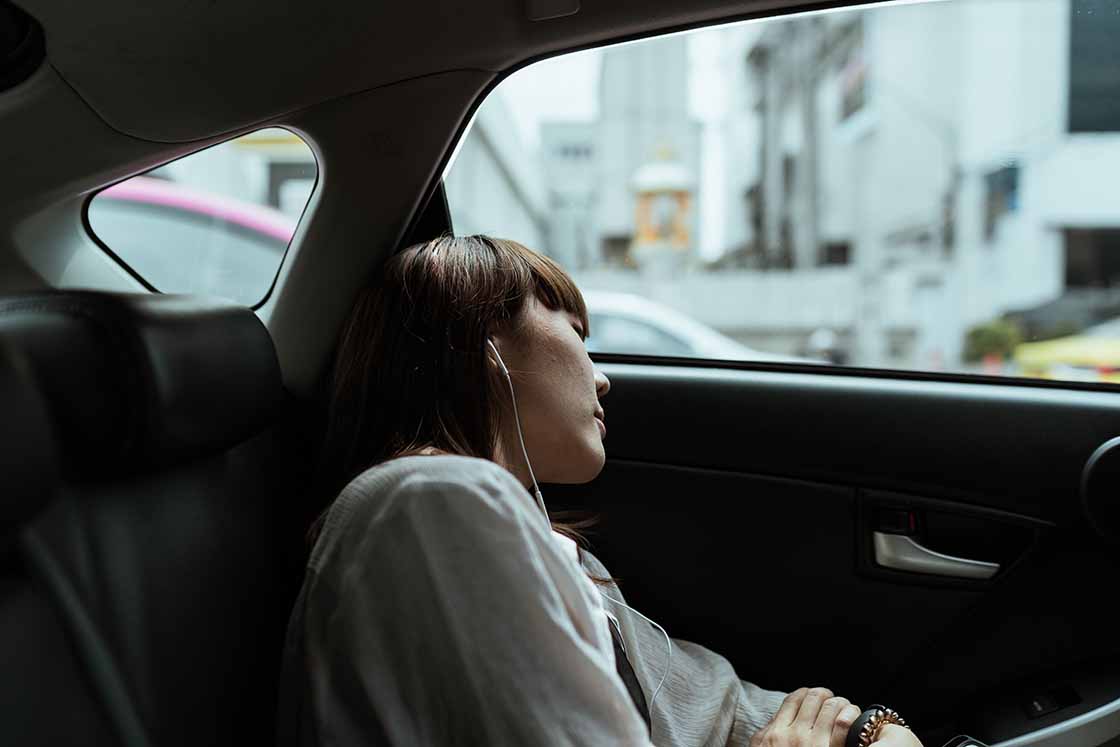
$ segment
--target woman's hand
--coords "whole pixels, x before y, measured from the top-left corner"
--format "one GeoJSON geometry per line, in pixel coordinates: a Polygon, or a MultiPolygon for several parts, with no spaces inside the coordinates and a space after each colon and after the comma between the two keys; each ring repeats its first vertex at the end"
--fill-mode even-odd
{"type": "Polygon", "coordinates": [[[896,724],[888,724],[880,730],[879,738],[870,747],[923,747],[921,742],[912,731],[896,724]]]}
{"type": "MultiPolygon", "coordinates": [[[[849,728],[862,711],[843,697],[836,697],[826,688],[802,688],[788,695],[770,723],[753,735],[749,747],[844,747],[849,728]]],[[[896,747],[895,743],[876,742],[882,747],[896,747]]],[[[909,742],[898,743],[903,747],[911,747],[909,742]]]]}

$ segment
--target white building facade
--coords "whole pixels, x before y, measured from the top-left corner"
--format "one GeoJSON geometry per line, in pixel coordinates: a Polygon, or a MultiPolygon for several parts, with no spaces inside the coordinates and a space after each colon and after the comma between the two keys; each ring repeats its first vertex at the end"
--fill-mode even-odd
{"type": "Polygon", "coordinates": [[[802,18],[767,25],[743,52],[755,73],[746,86],[755,103],[757,155],[742,162],[757,201],[743,261],[751,266],[789,268],[795,275],[829,263],[848,267],[855,276],[856,297],[836,301],[852,305],[854,360],[864,365],[898,365],[928,368],[958,367],[966,329],[1006,313],[1042,305],[1068,292],[1068,229],[1120,226],[1120,201],[1111,198],[1106,181],[1120,163],[1120,135],[1114,132],[1070,133],[1070,63],[1079,53],[1071,48],[1071,0],[1011,2],[971,0],[963,2],[918,4],[802,18]]]}
{"type": "Polygon", "coordinates": [[[690,112],[688,38],[680,35],[612,47],[602,53],[597,121],[542,123],[540,152],[523,146],[501,101],[485,104],[447,182],[455,227],[459,233],[486,231],[521,239],[555,256],[589,288],[635,292],[656,299],[749,344],[782,353],[797,352],[813,332],[824,328],[840,338],[853,365],[959,370],[967,330],[1006,314],[1052,322],[1068,307],[1079,311],[1079,324],[1109,311],[1120,317],[1120,223],[1120,203],[1111,182],[1120,165],[1120,61],[1108,51],[1120,23],[1082,12],[1098,0],[955,0],[801,16],[704,30],[726,98],[702,141],[700,124],[690,112]],[[692,262],[669,278],[637,273],[632,251],[642,210],[634,175],[664,170],[656,164],[670,164],[678,182],[708,185],[693,197],[719,200],[720,210],[692,202],[686,231],[692,246],[722,242],[722,257],[709,263],[692,262]]]}

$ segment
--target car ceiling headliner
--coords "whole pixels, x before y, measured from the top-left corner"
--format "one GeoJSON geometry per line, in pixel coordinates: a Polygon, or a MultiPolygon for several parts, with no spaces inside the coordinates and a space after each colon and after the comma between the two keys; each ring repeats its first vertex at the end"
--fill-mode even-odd
{"type": "Polygon", "coordinates": [[[842,2],[808,3],[784,0],[586,0],[576,15],[536,23],[525,18],[523,0],[424,1],[385,3],[332,0],[316,3],[293,0],[188,0],[144,2],[117,0],[75,4],[69,0],[18,0],[45,28],[49,62],[99,116],[118,132],[157,142],[185,142],[211,137],[331,99],[442,71],[467,70],[501,72],[548,53],[722,19],[773,13],[798,6],[808,8],[847,4],[842,2]]]}

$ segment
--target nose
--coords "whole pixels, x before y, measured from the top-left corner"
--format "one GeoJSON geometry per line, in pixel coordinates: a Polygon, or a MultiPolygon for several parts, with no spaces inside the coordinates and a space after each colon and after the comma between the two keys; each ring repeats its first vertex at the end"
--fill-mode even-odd
{"type": "Polygon", "coordinates": [[[603,397],[610,391],[610,382],[606,375],[596,367],[595,370],[595,380],[597,397],[601,399],[603,397]]]}

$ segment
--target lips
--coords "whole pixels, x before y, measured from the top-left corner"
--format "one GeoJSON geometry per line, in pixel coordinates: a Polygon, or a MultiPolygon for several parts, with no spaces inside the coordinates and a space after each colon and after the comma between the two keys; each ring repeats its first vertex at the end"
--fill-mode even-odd
{"type": "Polygon", "coordinates": [[[601,438],[605,438],[606,432],[606,426],[602,415],[598,413],[595,417],[596,422],[600,430],[601,438]]]}

